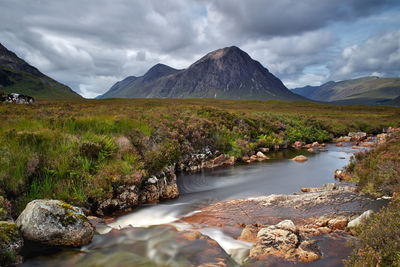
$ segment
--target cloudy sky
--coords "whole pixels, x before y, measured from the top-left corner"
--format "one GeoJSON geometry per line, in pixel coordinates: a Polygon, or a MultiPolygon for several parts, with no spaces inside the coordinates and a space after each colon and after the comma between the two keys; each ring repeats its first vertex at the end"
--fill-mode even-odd
{"type": "Polygon", "coordinates": [[[156,63],[163,63],[176,68],[185,68],[208,52],[223,47],[235,45],[246,51],[282,80],[288,88],[307,85],[318,85],[330,80],[340,80],[372,75],[383,77],[400,76],[400,0],[204,0],[70,0],[66,1],[44,0],[0,0],[0,42],[46,74],[67,85],[85,97],[93,97],[105,92],[117,81],[131,75],[139,76],[156,63]]]}

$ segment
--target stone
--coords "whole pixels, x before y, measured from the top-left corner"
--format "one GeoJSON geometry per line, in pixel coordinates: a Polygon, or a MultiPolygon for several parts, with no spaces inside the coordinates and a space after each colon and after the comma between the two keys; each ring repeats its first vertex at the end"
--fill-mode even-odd
{"type": "Polygon", "coordinates": [[[257,160],[257,156],[256,155],[252,155],[251,157],[250,155],[250,161],[252,162],[257,160]]]}
{"type": "Polygon", "coordinates": [[[312,144],[308,144],[304,145],[304,148],[311,148],[312,146],[312,144]]]}
{"type": "Polygon", "coordinates": [[[26,95],[14,93],[12,93],[7,95],[6,95],[3,97],[5,102],[11,103],[22,104],[31,104],[35,102],[34,98],[26,95]]]}
{"type": "Polygon", "coordinates": [[[342,144],[344,143],[340,142],[335,145],[338,147],[342,147],[344,145],[342,144]]]}
{"type": "Polygon", "coordinates": [[[314,149],[313,148],[309,148],[307,151],[311,153],[315,152],[314,151],[314,149]]]}
{"type": "Polygon", "coordinates": [[[298,149],[302,148],[303,144],[303,142],[297,141],[292,145],[293,148],[298,149]]]}
{"type": "Polygon", "coordinates": [[[20,229],[24,239],[51,246],[68,246],[77,247],[88,244],[92,240],[95,230],[94,228],[80,208],[68,204],[58,200],[35,200],[30,202],[19,216],[16,222],[17,225],[20,229]]]}
{"type": "Polygon", "coordinates": [[[300,236],[294,223],[290,220],[284,220],[277,224],[259,230],[255,244],[250,248],[249,258],[259,260],[271,256],[291,261],[300,261],[307,262],[316,260],[320,258],[321,254],[315,241],[307,240],[304,236],[300,236]]]}
{"type": "Polygon", "coordinates": [[[296,227],[293,222],[294,221],[289,220],[285,220],[275,225],[276,227],[282,229],[294,232],[296,231],[296,227]]]}
{"type": "Polygon", "coordinates": [[[365,220],[370,217],[373,213],[373,211],[372,210],[368,210],[366,211],[356,218],[350,221],[347,225],[348,228],[353,228],[358,226],[365,220]]]}
{"type": "Polygon", "coordinates": [[[319,143],[317,142],[313,142],[312,145],[312,147],[318,147],[319,145],[319,143]]]}
{"type": "Polygon", "coordinates": [[[348,217],[343,216],[339,216],[335,218],[329,220],[327,226],[333,230],[344,230],[347,225],[349,221],[348,217]]]}
{"type": "Polygon", "coordinates": [[[348,136],[350,137],[352,141],[360,141],[366,138],[367,136],[368,135],[364,132],[349,132],[348,136]]]}
{"type": "Polygon", "coordinates": [[[359,145],[362,147],[374,147],[375,145],[375,143],[373,142],[364,142],[359,145]]]}
{"type": "Polygon", "coordinates": [[[260,152],[257,152],[256,156],[258,157],[256,158],[264,159],[268,159],[268,157],[266,155],[259,151],[260,152]]]}
{"type": "Polygon", "coordinates": [[[253,225],[246,225],[246,227],[242,230],[241,234],[238,238],[238,240],[249,242],[256,242],[257,239],[258,227],[257,227],[253,225]]]}
{"type": "Polygon", "coordinates": [[[12,221],[0,221],[0,266],[14,266],[22,263],[22,258],[19,254],[23,247],[24,241],[20,232],[16,224],[12,221]]]}
{"type": "Polygon", "coordinates": [[[303,155],[301,155],[294,157],[292,160],[299,162],[303,162],[308,160],[308,158],[303,155]]]}
{"type": "Polygon", "coordinates": [[[260,151],[264,153],[270,152],[268,151],[271,149],[268,148],[260,148],[260,151]]]}
{"type": "Polygon", "coordinates": [[[352,146],[352,149],[360,149],[360,147],[358,146],[352,146]]]}

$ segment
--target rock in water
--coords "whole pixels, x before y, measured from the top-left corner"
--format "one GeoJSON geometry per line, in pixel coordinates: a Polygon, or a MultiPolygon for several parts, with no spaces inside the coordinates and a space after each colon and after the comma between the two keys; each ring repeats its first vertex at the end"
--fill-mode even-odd
{"type": "Polygon", "coordinates": [[[299,162],[303,162],[308,160],[308,158],[303,155],[301,155],[294,157],[292,160],[299,162]]]}
{"type": "Polygon", "coordinates": [[[12,266],[17,265],[22,263],[22,257],[18,255],[22,248],[24,243],[22,236],[17,226],[12,222],[4,221],[0,221],[0,266],[12,266]]]}
{"type": "Polygon", "coordinates": [[[24,238],[33,241],[43,244],[53,246],[71,246],[76,247],[84,245],[88,243],[92,240],[95,230],[80,208],[75,207],[58,200],[34,200],[29,203],[17,219],[16,224],[20,229],[24,238]]]}
{"type": "Polygon", "coordinates": [[[294,223],[290,220],[285,220],[277,224],[261,229],[257,235],[257,240],[250,250],[250,259],[262,259],[271,256],[285,259],[291,261],[297,261],[307,262],[319,259],[321,255],[319,248],[315,241],[309,240],[305,240],[306,237],[300,236],[294,223]]]}

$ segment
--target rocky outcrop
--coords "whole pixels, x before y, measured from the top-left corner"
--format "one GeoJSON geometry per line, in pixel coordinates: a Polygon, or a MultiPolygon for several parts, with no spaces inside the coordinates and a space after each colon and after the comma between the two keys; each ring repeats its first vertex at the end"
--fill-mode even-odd
{"type": "Polygon", "coordinates": [[[353,228],[359,226],[363,221],[364,220],[368,219],[373,213],[373,211],[371,210],[367,210],[369,211],[366,211],[356,218],[350,221],[347,225],[348,228],[353,228]]]}
{"type": "Polygon", "coordinates": [[[0,266],[12,266],[17,265],[22,263],[22,258],[19,254],[22,249],[24,242],[21,234],[18,228],[13,221],[0,221],[0,266]]]}
{"type": "Polygon", "coordinates": [[[28,96],[26,95],[14,93],[10,93],[12,94],[5,95],[1,95],[0,98],[0,102],[4,102],[20,104],[31,104],[35,102],[33,97],[28,96]]]}
{"type": "Polygon", "coordinates": [[[21,231],[24,239],[52,246],[67,246],[78,247],[89,243],[92,239],[95,230],[80,208],[75,207],[58,200],[34,200],[28,204],[24,210],[19,216],[16,222],[17,225],[21,231]]]}
{"type": "Polygon", "coordinates": [[[307,240],[303,237],[299,235],[297,228],[291,220],[284,220],[277,224],[263,228],[257,233],[257,240],[250,250],[249,258],[258,260],[261,259],[265,259],[271,256],[291,261],[297,261],[310,262],[319,259],[321,255],[319,248],[315,241],[307,240]]]}
{"type": "Polygon", "coordinates": [[[176,176],[174,170],[174,165],[166,168],[162,171],[156,176],[151,177],[145,181],[144,185],[139,195],[139,203],[156,203],[164,199],[172,199],[178,197],[179,193],[176,182],[176,176]]]}
{"type": "Polygon", "coordinates": [[[109,214],[115,211],[129,209],[145,203],[156,203],[164,199],[170,199],[177,198],[179,194],[178,188],[176,183],[175,166],[173,165],[165,168],[156,175],[149,178],[144,182],[142,188],[139,190],[138,186],[134,185],[126,186],[120,186],[114,190],[114,193],[112,197],[99,203],[96,211],[94,212],[98,215],[102,216],[106,214],[109,214]]]}

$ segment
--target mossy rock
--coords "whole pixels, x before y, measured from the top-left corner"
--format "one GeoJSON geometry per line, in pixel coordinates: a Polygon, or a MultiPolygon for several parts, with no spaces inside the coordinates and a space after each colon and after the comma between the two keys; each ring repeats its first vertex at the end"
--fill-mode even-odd
{"type": "Polygon", "coordinates": [[[16,224],[12,222],[6,221],[0,221],[0,266],[11,266],[16,265],[22,263],[22,258],[19,254],[23,246],[24,242],[21,234],[16,224]]]}
{"type": "Polygon", "coordinates": [[[28,240],[51,246],[71,246],[76,247],[84,245],[90,242],[94,234],[94,228],[84,214],[80,208],[68,204],[62,201],[56,200],[35,200],[27,204],[25,209],[20,215],[16,221],[18,226],[21,230],[23,237],[28,240]]]}

